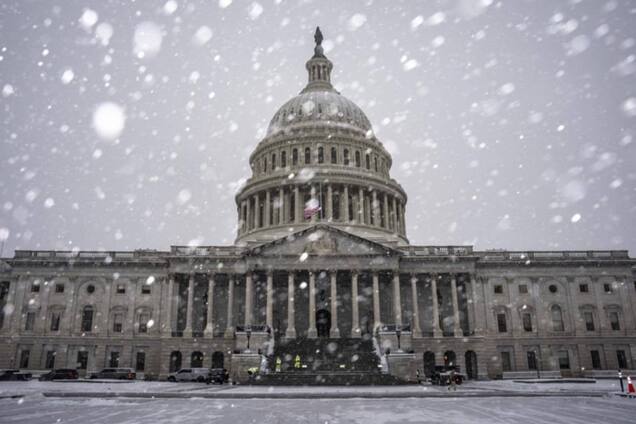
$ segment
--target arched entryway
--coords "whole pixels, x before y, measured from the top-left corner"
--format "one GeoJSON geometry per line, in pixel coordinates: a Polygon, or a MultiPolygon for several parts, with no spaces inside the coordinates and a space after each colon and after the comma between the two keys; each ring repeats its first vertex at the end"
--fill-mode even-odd
{"type": "Polygon", "coordinates": [[[435,356],[434,352],[428,351],[426,352],[425,352],[423,356],[424,368],[424,375],[428,378],[430,378],[433,374],[435,370],[435,356]]]}
{"type": "Polygon", "coordinates": [[[466,374],[469,379],[477,379],[478,375],[477,356],[475,352],[470,350],[465,352],[466,374]]]}
{"type": "Polygon", "coordinates": [[[191,367],[195,368],[199,368],[203,367],[203,353],[198,351],[196,351],[191,353],[191,367]]]}
{"type": "Polygon", "coordinates": [[[457,365],[456,360],[456,355],[454,351],[446,351],[444,354],[444,365],[447,366],[455,366],[457,365]]]}
{"type": "Polygon", "coordinates": [[[323,337],[328,338],[331,325],[331,315],[329,311],[325,309],[321,309],[316,312],[316,328],[318,337],[323,337]]]}
{"type": "Polygon", "coordinates": [[[224,356],[223,352],[218,351],[214,351],[212,355],[212,368],[224,368],[224,356]]]}
{"type": "Polygon", "coordinates": [[[171,372],[175,372],[181,369],[182,363],[182,355],[180,351],[172,351],[170,357],[170,362],[169,371],[171,372]]]}

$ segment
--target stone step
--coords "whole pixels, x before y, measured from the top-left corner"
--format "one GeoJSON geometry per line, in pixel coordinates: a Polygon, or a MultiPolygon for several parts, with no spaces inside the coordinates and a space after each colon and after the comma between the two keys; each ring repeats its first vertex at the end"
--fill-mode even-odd
{"type": "Polygon", "coordinates": [[[394,376],[377,372],[346,372],[338,373],[334,372],[330,373],[326,372],[322,373],[300,372],[283,372],[263,375],[258,375],[247,384],[258,385],[281,386],[287,385],[302,386],[346,386],[369,385],[402,385],[408,383],[394,376]]]}

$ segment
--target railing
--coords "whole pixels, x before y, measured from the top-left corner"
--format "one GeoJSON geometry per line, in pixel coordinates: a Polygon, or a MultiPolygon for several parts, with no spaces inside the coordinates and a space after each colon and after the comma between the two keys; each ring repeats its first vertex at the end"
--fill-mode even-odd
{"type": "Polygon", "coordinates": [[[183,337],[183,331],[172,331],[171,333],[171,337],[183,337]]]}
{"type": "Polygon", "coordinates": [[[163,256],[168,253],[154,250],[117,251],[51,251],[47,250],[43,251],[19,250],[16,250],[14,257],[17,258],[52,258],[75,259],[102,259],[106,260],[107,258],[116,259],[132,259],[140,257],[150,257],[163,256]]]}
{"type": "Polygon", "coordinates": [[[494,250],[490,251],[476,252],[476,254],[486,261],[491,260],[552,260],[575,259],[629,259],[628,250],[587,251],[514,251],[494,250]]]}
{"type": "Polygon", "coordinates": [[[416,256],[463,256],[470,255],[474,252],[472,246],[412,246],[405,249],[409,255],[416,256]]]}
{"type": "Polygon", "coordinates": [[[411,330],[411,325],[409,324],[383,324],[379,329],[380,332],[395,332],[399,330],[402,332],[410,332],[411,330]]]}
{"type": "Polygon", "coordinates": [[[270,331],[268,326],[266,325],[252,325],[248,326],[236,326],[236,331],[237,333],[241,332],[245,332],[249,331],[253,333],[266,333],[270,331]]]}

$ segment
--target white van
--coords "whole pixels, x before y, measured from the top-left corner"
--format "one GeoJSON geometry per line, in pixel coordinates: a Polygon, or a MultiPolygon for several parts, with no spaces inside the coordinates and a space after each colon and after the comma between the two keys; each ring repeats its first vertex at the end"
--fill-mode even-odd
{"type": "Polygon", "coordinates": [[[185,381],[189,381],[204,382],[207,380],[209,373],[209,368],[183,368],[176,372],[169,375],[168,380],[172,382],[185,381]]]}

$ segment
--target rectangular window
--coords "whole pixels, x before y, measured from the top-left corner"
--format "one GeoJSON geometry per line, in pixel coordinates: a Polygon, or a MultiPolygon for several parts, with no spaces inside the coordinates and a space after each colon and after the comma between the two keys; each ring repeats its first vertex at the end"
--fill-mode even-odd
{"type": "Polygon", "coordinates": [[[591,352],[590,350],[592,364],[592,368],[596,370],[602,369],[601,368],[601,363],[600,354],[598,350],[592,350],[591,352]]]}
{"type": "Polygon", "coordinates": [[[28,368],[29,364],[30,350],[22,350],[20,354],[20,358],[19,367],[22,368],[28,368]]]}
{"type": "Polygon", "coordinates": [[[6,281],[4,281],[0,283],[0,301],[1,301],[7,298],[8,296],[10,286],[10,282],[6,281]]]}
{"type": "Polygon", "coordinates": [[[51,320],[50,331],[59,331],[60,327],[60,323],[61,313],[57,312],[53,312],[51,316],[51,320]]]}
{"type": "Polygon", "coordinates": [[[511,356],[510,352],[502,352],[500,353],[501,357],[502,367],[502,371],[506,372],[507,371],[512,371],[511,356]]]}
{"type": "Polygon", "coordinates": [[[537,368],[536,353],[533,351],[528,351],[527,353],[527,357],[528,369],[531,370],[537,370],[537,368]]]}
{"type": "Polygon", "coordinates": [[[35,312],[28,312],[26,315],[25,327],[25,331],[33,331],[34,327],[35,319],[35,312]]]}
{"type": "Polygon", "coordinates": [[[497,314],[497,318],[498,330],[501,333],[506,333],[507,331],[506,313],[501,313],[497,314]]]}
{"type": "Polygon", "coordinates": [[[519,294],[527,294],[528,292],[528,286],[524,284],[520,285],[519,286],[519,294]]]}
{"type": "Polygon", "coordinates": [[[36,293],[38,293],[40,290],[40,284],[39,280],[36,280],[31,286],[31,292],[36,293]]]}
{"type": "Polygon", "coordinates": [[[119,294],[125,294],[126,290],[125,284],[117,284],[116,289],[116,293],[119,294]]]}
{"type": "Polygon", "coordinates": [[[610,312],[609,315],[611,327],[612,331],[616,331],[620,330],[620,325],[618,312],[610,312]]]}
{"type": "Polygon", "coordinates": [[[46,356],[45,367],[47,369],[53,369],[55,366],[55,362],[56,352],[51,350],[50,350],[46,352],[46,356]]]}
{"type": "Polygon", "coordinates": [[[145,369],[145,352],[137,352],[136,355],[136,363],[135,370],[143,372],[145,369]]]}
{"type": "Polygon", "coordinates": [[[588,311],[589,312],[584,312],[584,318],[587,332],[588,331],[595,331],[595,326],[594,322],[593,313],[588,311]]]}
{"type": "Polygon", "coordinates": [[[119,360],[120,356],[119,352],[110,352],[109,365],[110,367],[115,368],[119,367],[119,360]]]}
{"type": "Polygon", "coordinates": [[[494,288],[494,293],[497,294],[502,294],[503,292],[503,286],[501,285],[495,285],[494,288]]]}
{"type": "Polygon", "coordinates": [[[589,288],[588,284],[579,284],[579,289],[581,293],[587,293],[589,292],[589,288]]]}
{"type": "Polygon", "coordinates": [[[530,332],[533,330],[532,325],[532,315],[529,313],[524,313],[523,316],[523,327],[526,332],[530,332]]]}
{"type": "Polygon", "coordinates": [[[567,350],[563,350],[558,352],[559,368],[562,369],[570,369],[570,364],[569,355],[567,350]]]}
{"type": "Polygon", "coordinates": [[[121,333],[123,330],[123,314],[118,313],[113,315],[113,332],[117,333],[121,333]]]}
{"type": "Polygon", "coordinates": [[[604,292],[607,294],[611,294],[612,292],[612,288],[611,284],[606,283],[602,286],[604,287],[604,292]]]}
{"type": "Polygon", "coordinates": [[[148,314],[144,313],[139,315],[139,333],[147,333],[148,329],[148,322],[150,318],[148,314]]]}
{"type": "Polygon", "coordinates": [[[77,369],[87,370],[88,355],[88,352],[86,351],[78,351],[77,356],[77,369]]]}
{"type": "Polygon", "coordinates": [[[628,369],[627,358],[624,350],[617,350],[616,353],[617,357],[617,361],[619,369],[628,369]]]}
{"type": "Polygon", "coordinates": [[[141,289],[141,293],[144,294],[151,294],[151,286],[147,284],[143,284],[141,289]]]}
{"type": "Polygon", "coordinates": [[[60,283],[57,283],[55,286],[55,293],[64,293],[64,284],[60,283]]]}

